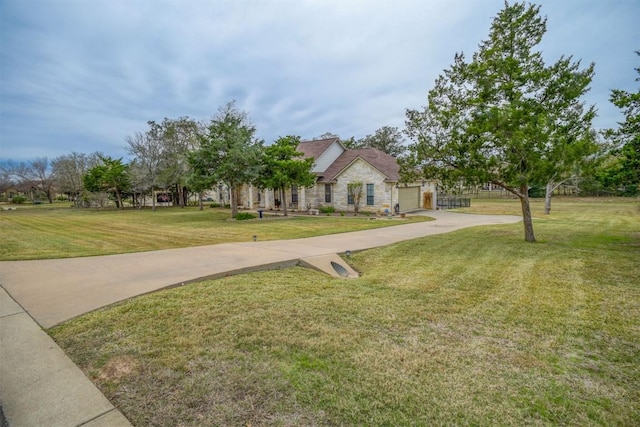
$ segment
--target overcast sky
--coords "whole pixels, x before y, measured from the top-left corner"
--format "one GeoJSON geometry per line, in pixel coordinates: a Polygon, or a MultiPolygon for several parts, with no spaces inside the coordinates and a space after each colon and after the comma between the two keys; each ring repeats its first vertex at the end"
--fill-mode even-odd
{"type": "MultiPolygon", "coordinates": [[[[247,112],[257,128],[257,136],[270,143],[279,136],[294,134],[309,139],[326,132],[359,139],[385,125],[404,127],[405,109],[422,107],[437,76],[452,63],[455,52],[464,52],[469,58],[482,40],[487,38],[492,18],[505,6],[503,0],[334,0],[316,1],[292,0],[191,0],[171,1],[149,0],[0,0],[0,159],[27,160],[37,157],[54,158],[74,151],[87,154],[97,151],[116,157],[126,157],[124,136],[147,130],[147,121],[184,116],[208,121],[224,103],[235,99],[239,108],[247,112]]],[[[541,47],[548,64],[564,54],[582,60],[584,66],[596,62],[596,74],[586,101],[598,108],[597,128],[613,127],[622,116],[608,101],[611,88],[637,91],[635,67],[640,66],[640,58],[633,52],[640,49],[640,0],[538,0],[549,27],[541,47]]]]}

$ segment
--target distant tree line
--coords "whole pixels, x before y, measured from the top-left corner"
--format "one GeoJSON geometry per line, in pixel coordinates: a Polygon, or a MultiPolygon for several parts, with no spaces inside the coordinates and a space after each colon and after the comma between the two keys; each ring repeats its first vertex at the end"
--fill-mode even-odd
{"type": "Polygon", "coordinates": [[[402,157],[407,150],[406,143],[403,132],[396,127],[384,126],[373,133],[357,140],[354,136],[346,138],[341,138],[337,135],[330,132],[327,132],[315,138],[322,139],[339,137],[343,145],[348,149],[374,148],[398,158],[402,157]]]}
{"type": "MultiPolygon", "coordinates": [[[[291,135],[281,137],[268,146],[255,137],[256,130],[246,112],[239,110],[233,101],[222,106],[209,122],[197,121],[188,117],[164,118],[161,122],[149,121],[147,130],[125,137],[125,149],[131,160],[127,162],[122,158],[113,158],[99,152],[87,154],[73,152],[53,159],[41,158],[19,163],[9,161],[0,166],[0,192],[14,190],[26,195],[32,201],[53,203],[54,197],[62,195],[79,207],[103,207],[113,204],[118,208],[123,208],[126,200],[139,209],[149,202],[152,209],[156,210],[156,192],[163,192],[177,206],[186,206],[190,197],[197,196],[201,209],[203,193],[223,184],[230,190],[232,216],[236,214],[238,189],[244,184],[251,184],[262,189],[271,189],[280,193],[280,199],[284,198],[284,191],[292,186],[311,187],[316,180],[311,170],[314,160],[301,158],[303,154],[295,151],[302,138],[291,135]]],[[[344,141],[348,148],[375,147],[394,155],[401,154],[402,134],[395,128],[385,127],[354,145],[352,139],[344,141]]]]}

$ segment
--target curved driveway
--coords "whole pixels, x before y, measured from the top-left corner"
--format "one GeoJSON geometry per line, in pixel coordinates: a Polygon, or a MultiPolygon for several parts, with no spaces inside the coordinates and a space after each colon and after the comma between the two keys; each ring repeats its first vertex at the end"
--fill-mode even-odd
{"type": "Polygon", "coordinates": [[[477,225],[515,223],[521,218],[509,216],[484,216],[433,211],[424,214],[436,217],[436,221],[400,225],[379,229],[292,240],[236,243],[109,256],[33,261],[0,262],[0,406],[10,425],[84,426],[88,427],[131,426],[127,419],[103,395],[40,327],[47,328],[84,313],[141,294],[205,278],[223,276],[247,271],[296,265],[300,259],[341,253],[347,250],[361,250],[477,225]]]}
{"type": "Polygon", "coordinates": [[[459,214],[442,211],[429,211],[422,214],[435,217],[436,221],[407,224],[377,229],[291,240],[244,242],[116,255],[63,259],[0,262],[0,284],[42,327],[47,328],[98,308],[142,294],[206,278],[214,278],[243,272],[296,265],[301,258],[368,249],[435,234],[444,233],[471,226],[513,223],[522,219],[515,216],[459,214]]]}

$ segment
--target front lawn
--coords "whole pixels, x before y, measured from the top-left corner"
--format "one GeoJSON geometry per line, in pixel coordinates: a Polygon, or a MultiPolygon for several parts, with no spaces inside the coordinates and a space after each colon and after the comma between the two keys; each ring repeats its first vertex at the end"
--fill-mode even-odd
{"type": "Polygon", "coordinates": [[[0,248],[0,260],[14,260],[60,258],[115,254],[233,242],[251,241],[254,234],[261,240],[290,239],[331,234],[390,226],[409,222],[430,220],[424,216],[407,218],[403,220],[369,220],[368,216],[347,215],[327,218],[323,216],[269,217],[262,220],[236,221],[230,219],[230,211],[226,209],[206,209],[200,212],[196,207],[182,208],[160,208],[154,212],[149,209],[141,210],[104,210],[61,208],[48,208],[38,205],[40,209],[20,209],[0,212],[0,234],[2,241],[0,248]]]}
{"type": "Polygon", "coordinates": [[[55,339],[118,408],[137,426],[278,425],[640,425],[640,211],[637,203],[582,202],[577,210],[572,202],[556,201],[551,217],[535,214],[536,245],[523,242],[522,224],[481,227],[423,238],[354,254],[348,261],[363,275],[357,279],[337,279],[303,268],[256,273],[194,284],[141,297],[80,317],[49,331],[55,339]]]}

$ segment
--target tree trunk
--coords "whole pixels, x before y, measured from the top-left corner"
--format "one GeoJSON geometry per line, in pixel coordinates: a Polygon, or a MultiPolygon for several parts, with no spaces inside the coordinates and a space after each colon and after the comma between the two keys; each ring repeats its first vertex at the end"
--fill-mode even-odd
{"type": "Polygon", "coordinates": [[[186,204],[185,201],[184,193],[184,188],[179,184],[176,185],[178,194],[179,206],[182,208],[184,208],[186,204]]]}
{"type": "Polygon", "coordinates": [[[198,194],[199,210],[202,211],[203,209],[203,194],[201,193],[198,194]]]}
{"type": "Polygon", "coordinates": [[[152,210],[152,211],[156,211],[156,196],[153,185],[151,188],[152,210]]]}
{"type": "Polygon", "coordinates": [[[120,191],[116,190],[115,193],[116,193],[117,205],[117,209],[123,209],[123,206],[122,199],[120,191]]]}
{"type": "Polygon", "coordinates": [[[534,233],[531,213],[527,187],[526,185],[520,188],[520,198],[522,210],[523,220],[525,235],[525,241],[530,242],[536,242],[535,238],[534,233]]]}
{"type": "Polygon", "coordinates": [[[283,186],[280,191],[281,191],[281,202],[283,205],[283,214],[286,218],[288,216],[287,207],[287,202],[286,198],[285,187],[283,186]]]}
{"type": "Polygon", "coordinates": [[[550,214],[551,206],[551,200],[554,189],[553,181],[549,181],[546,185],[544,212],[547,216],[548,215],[550,214]]]}
{"type": "Polygon", "coordinates": [[[230,186],[230,200],[231,212],[232,218],[235,218],[238,212],[237,207],[236,188],[232,186],[230,186]]]}

